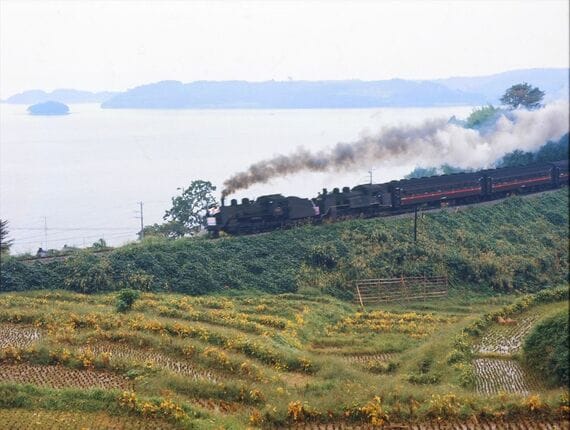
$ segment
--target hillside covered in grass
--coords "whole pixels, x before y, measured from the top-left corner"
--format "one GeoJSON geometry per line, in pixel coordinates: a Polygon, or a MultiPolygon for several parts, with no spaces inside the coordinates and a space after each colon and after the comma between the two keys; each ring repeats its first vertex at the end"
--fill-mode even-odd
{"type": "Polygon", "coordinates": [[[18,291],[36,289],[67,289],[79,292],[111,291],[127,287],[149,291],[166,291],[190,294],[252,290],[276,293],[316,290],[344,298],[351,298],[351,282],[361,278],[424,275],[448,275],[453,282],[479,289],[493,289],[497,291],[531,290],[568,280],[568,189],[558,191],[534,196],[510,198],[498,203],[466,208],[448,208],[442,211],[421,213],[419,217],[417,243],[413,239],[413,217],[404,217],[346,221],[327,225],[311,226],[245,237],[224,237],[219,239],[195,238],[172,240],[151,238],[141,243],[134,243],[103,254],[82,251],[64,260],[47,263],[26,264],[16,258],[3,258],[1,269],[1,291],[18,291]]]}

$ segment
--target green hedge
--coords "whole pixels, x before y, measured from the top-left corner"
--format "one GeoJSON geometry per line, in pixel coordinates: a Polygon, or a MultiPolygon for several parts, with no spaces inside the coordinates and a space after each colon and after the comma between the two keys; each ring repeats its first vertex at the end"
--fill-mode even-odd
{"type": "Polygon", "coordinates": [[[199,294],[221,291],[255,289],[274,293],[293,292],[300,288],[311,288],[349,298],[351,282],[358,278],[425,275],[448,275],[456,282],[481,289],[534,291],[546,285],[563,283],[568,280],[568,201],[567,189],[528,198],[510,198],[496,205],[480,206],[459,211],[453,207],[441,212],[420,215],[418,226],[418,243],[413,242],[413,217],[346,221],[328,225],[312,226],[246,237],[225,237],[215,240],[203,238],[186,238],[175,240],[150,238],[142,242],[115,249],[108,253],[79,252],[64,261],[46,263],[24,264],[16,258],[3,258],[1,264],[1,291],[18,291],[32,289],[66,289],[88,293],[126,288],[199,294]]]}

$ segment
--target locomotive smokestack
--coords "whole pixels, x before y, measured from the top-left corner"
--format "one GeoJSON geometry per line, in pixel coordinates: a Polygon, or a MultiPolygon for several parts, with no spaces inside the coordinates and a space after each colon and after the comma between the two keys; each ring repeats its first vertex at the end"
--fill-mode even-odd
{"type": "Polygon", "coordinates": [[[221,206],[224,207],[225,203],[225,197],[226,196],[222,195],[221,200],[221,206]]]}
{"type": "Polygon", "coordinates": [[[464,128],[445,119],[425,121],[423,124],[383,128],[378,134],[366,136],[352,143],[339,143],[331,148],[314,153],[301,147],[289,155],[281,155],[252,164],[247,170],[235,174],[224,182],[223,197],[256,184],[266,183],[273,179],[304,171],[321,172],[353,169],[362,166],[369,166],[371,160],[378,162],[386,161],[401,162],[431,163],[437,165],[448,163],[461,168],[481,168],[488,167],[507,153],[516,149],[528,151],[536,150],[549,140],[557,140],[568,131],[569,108],[566,102],[557,102],[535,111],[518,110],[511,113],[510,118],[501,115],[492,129],[484,132],[464,128]]]}

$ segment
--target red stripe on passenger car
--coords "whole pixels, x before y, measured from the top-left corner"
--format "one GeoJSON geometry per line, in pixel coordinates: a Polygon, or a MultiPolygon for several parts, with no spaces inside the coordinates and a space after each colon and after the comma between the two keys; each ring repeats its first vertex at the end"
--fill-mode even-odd
{"type": "Polygon", "coordinates": [[[428,197],[431,197],[452,195],[460,193],[467,192],[475,191],[480,192],[482,188],[478,187],[473,187],[475,188],[469,188],[451,191],[438,192],[434,193],[427,193],[419,195],[415,195],[410,197],[405,197],[401,198],[401,202],[421,199],[428,197]]]}
{"type": "Polygon", "coordinates": [[[513,185],[520,185],[528,183],[533,183],[547,181],[551,181],[552,178],[549,175],[545,177],[536,178],[530,179],[513,181],[509,182],[502,183],[497,185],[493,184],[493,189],[498,189],[507,187],[513,185]]]}

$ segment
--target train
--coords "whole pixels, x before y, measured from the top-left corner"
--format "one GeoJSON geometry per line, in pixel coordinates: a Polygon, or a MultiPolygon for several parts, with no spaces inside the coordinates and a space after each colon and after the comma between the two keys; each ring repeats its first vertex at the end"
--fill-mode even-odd
{"type": "Polygon", "coordinates": [[[568,159],[552,162],[537,163],[521,166],[490,169],[477,171],[399,180],[378,184],[363,184],[352,187],[335,188],[331,191],[324,189],[313,199],[291,196],[286,197],[280,194],[265,195],[253,200],[245,198],[239,204],[236,199],[232,199],[229,205],[225,205],[223,199],[221,206],[209,208],[206,215],[206,228],[212,237],[218,237],[221,232],[232,235],[254,234],[306,224],[317,224],[323,221],[386,216],[415,211],[419,209],[461,205],[503,198],[510,195],[532,193],[567,186],[569,181],[568,159]]]}

